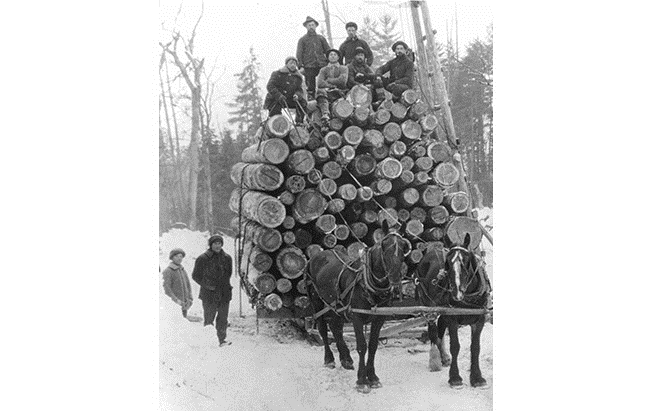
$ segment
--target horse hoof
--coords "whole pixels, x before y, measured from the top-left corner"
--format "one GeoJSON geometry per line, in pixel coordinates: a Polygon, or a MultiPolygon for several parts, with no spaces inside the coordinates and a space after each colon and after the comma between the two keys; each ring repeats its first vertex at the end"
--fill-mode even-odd
{"type": "Polygon", "coordinates": [[[457,379],[453,380],[449,380],[449,385],[452,387],[450,388],[459,389],[463,388],[463,383],[461,379],[457,380],[457,379]]]}
{"type": "Polygon", "coordinates": [[[352,362],[342,362],[342,367],[345,369],[350,370],[354,370],[354,366],[352,362]]]}
{"type": "Polygon", "coordinates": [[[448,367],[450,366],[452,362],[452,358],[450,357],[444,357],[441,362],[443,367],[448,367]]]}
{"type": "Polygon", "coordinates": [[[375,389],[380,388],[382,387],[382,383],[379,381],[375,381],[370,383],[370,388],[375,389]]]}
{"type": "Polygon", "coordinates": [[[371,392],[371,387],[370,389],[369,385],[363,384],[362,385],[358,384],[356,387],[357,391],[364,394],[367,394],[371,392]]]}
{"type": "Polygon", "coordinates": [[[488,388],[488,386],[486,380],[483,378],[481,378],[471,382],[472,387],[484,389],[482,388],[488,388]]]}
{"type": "Polygon", "coordinates": [[[336,366],[335,362],[329,362],[324,364],[324,367],[331,369],[337,368],[336,367],[336,366]]]}

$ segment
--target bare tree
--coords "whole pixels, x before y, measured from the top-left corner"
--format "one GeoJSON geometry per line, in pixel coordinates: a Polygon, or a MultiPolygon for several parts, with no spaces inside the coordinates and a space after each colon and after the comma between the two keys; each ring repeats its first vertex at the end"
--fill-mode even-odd
{"type": "Polygon", "coordinates": [[[332,33],[330,21],[330,13],[329,9],[328,0],[322,0],[322,7],[324,12],[326,27],[327,31],[328,41],[332,48],[334,46],[332,37],[332,33]]]}

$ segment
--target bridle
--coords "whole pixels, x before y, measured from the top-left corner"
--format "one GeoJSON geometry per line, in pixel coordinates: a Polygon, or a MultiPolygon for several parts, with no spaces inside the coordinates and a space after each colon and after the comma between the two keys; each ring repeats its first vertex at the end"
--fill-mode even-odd
{"type": "MultiPolygon", "coordinates": [[[[386,292],[390,290],[393,284],[389,280],[389,272],[385,258],[382,245],[384,241],[392,236],[398,237],[394,244],[396,254],[398,257],[400,243],[403,239],[399,233],[395,232],[390,232],[383,237],[377,244],[368,249],[365,256],[365,269],[362,276],[364,284],[369,290],[377,293],[382,292],[386,292]],[[384,275],[382,276],[377,276],[372,267],[371,262],[371,254],[375,249],[380,249],[380,265],[384,275]],[[377,284],[385,282],[387,279],[388,285],[383,287],[377,284]]],[[[409,251],[403,254],[406,255],[411,251],[411,245],[408,241],[409,251]]]]}
{"type": "MultiPolygon", "coordinates": [[[[449,250],[449,254],[454,252],[461,253],[465,253],[469,255],[469,260],[467,264],[463,265],[462,269],[470,273],[466,282],[462,288],[463,290],[467,290],[472,281],[477,277],[480,285],[476,291],[472,293],[464,293],[464,298],[460,301],[464,302],[468,299],[472,299],[482,295],[486,292],[486,288],[483,282],[483,277],[480,272],[480,267],[476,261],[475,268],[471,267],[472,263],[471,262],[473,258],[471,251],[461,246],[454,246],[449,250]]],[[[452,259],[460,258],[462,263],[465,259],[457,254],[452,259]]],[[[449,280],[449,287],[448,291],[453,294],[452,285],[449,280]]]]}

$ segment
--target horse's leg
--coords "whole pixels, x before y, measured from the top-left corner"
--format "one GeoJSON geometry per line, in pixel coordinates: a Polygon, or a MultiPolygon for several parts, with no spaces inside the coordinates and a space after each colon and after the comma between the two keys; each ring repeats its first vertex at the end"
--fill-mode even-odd
{"type": "Polygon", "coordinates": [[[331,350],[329,345],[327,323],[325,318],[322,314],[317,320],[317,324],[319,332],[324,344],[324,366],[330,368],[335,368],[334,356],[331,350]]]}
{"type": "Polygon", "coordinates": [[[445,343],[445,335],[446,327],[441,328],[443,329],[437,331],[437,336],[436,345],[440,354],[442,366],[445,367],[450,366],[451,362],[451,354],[447,351],[445,343]]]}
{"type": "MultiPolygon", "coordinates": [[[[463,384],[462,379],[459,373],[458,364],[458,355],[460,350],[460,346],[458,334],[458,327],[457,320],[452,317],[448,317],[448,319],[444,322],[448,324],[450,343],[450,349],[452,357],[449,373],[449,384],[455,388],[461,388],[463,384]]],[[[442,330],[440,330],[440,335],[442,334],[442,330]]]]}
{"type": "Polygon", "coordinates": [[[440,354],[440,341],[437,334],[437,325],[436,321],[428,321],[428,334],[431,344],[429,360],[429,370],[432,372],[439,371],[443,368],[441,355],[440,354]]]}
{"type": "Polygon", "coordinates": [[[337,317],[332,319],[330,324],[332,333],[333,333],[338,351],[341,364],[343,368],[350,370],[354,370],[353,361],[351,357],[350,352],[344,339],[343,334],[343,329],[344,321],[341,317],[337,317]]]}
{"type": "Polygon", "coordinates": [[[368,393],[371,391],[365,365],[365,356],[367,349],[367,344],[363,329],[364,324],[359,315],[352,315],[353,319],[352,320],[356,338],[356,347],[359,357],[359,362],[357,386],[357,391],[364,393],[368,393]]]}
{"type": "Polygon", "coordinates": [[[384,320],[381,316],[376,316],[380,318],[374,318],[371,323],[371,327],[369,343],[369,352],[367,362],[367,374],[371,389],[372,388],[378,388],[383,387],[378,377],[375,373],[375,367],[374,362],[379,340],[379,336],[384,320]]]}
{"type": "Polygon", "coordinates": [[[482,376],[479,363],[480,345],[480,339],[484,324],[485,316],[481,316],[479,321],[471,325],[471,365],[470,382],[473,387],[484,387],[488,384],[482,376]]]}

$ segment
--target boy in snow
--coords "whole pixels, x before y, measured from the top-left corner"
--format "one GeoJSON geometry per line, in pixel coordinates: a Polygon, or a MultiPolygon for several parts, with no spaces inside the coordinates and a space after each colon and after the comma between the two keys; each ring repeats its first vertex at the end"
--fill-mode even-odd
{"type": "Polygon", "coordinates": [[[163,280],[163,285],[165,293],[177,304],[181,306],[183,318],[187,318],[187,311],[192,306],[193,300],[190,282],[186,272],[181,263],[186,254],[181,248],[176,248],[170,251],[169,257],[171,262],[167,268],[162,272],[163,280]]]}
{"type": "Polygon", "coordinates": [[[222,248],[224,241],[221,235],[212,235],[208,241],[209,249],[197,258],[192,275],[193,280],[201,286],[199,296],[202,301],[204,313],[204,326],[213,325],[214,320],[220,347],[232,344],[226,340],[227,321],[230,301],[232,297],[232,287],[229,282],[232,274],[232,258],[222,248]]]}

